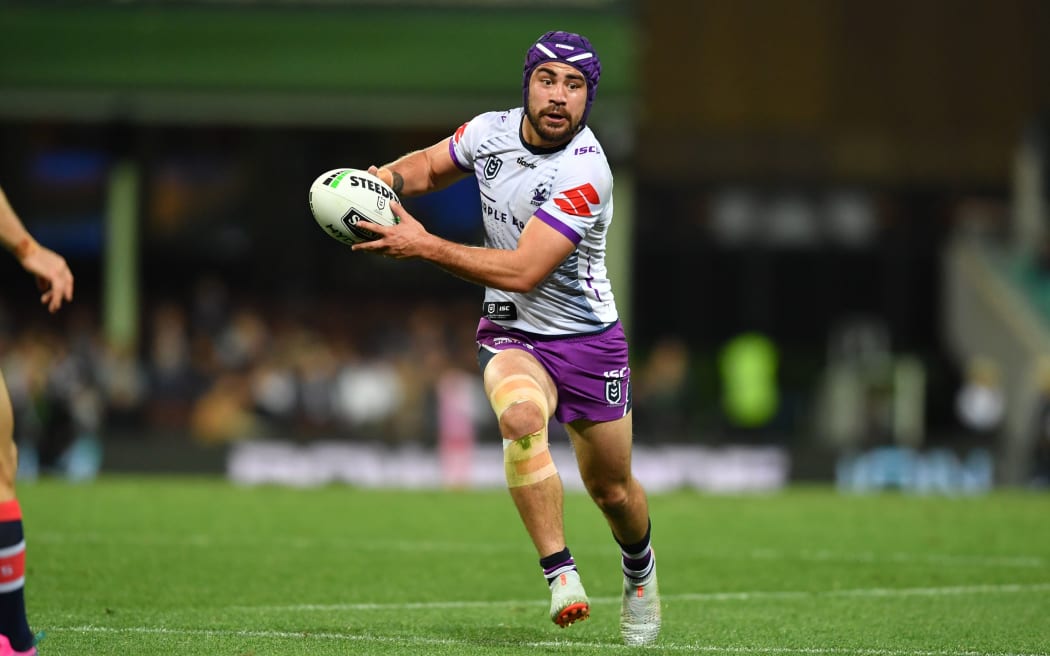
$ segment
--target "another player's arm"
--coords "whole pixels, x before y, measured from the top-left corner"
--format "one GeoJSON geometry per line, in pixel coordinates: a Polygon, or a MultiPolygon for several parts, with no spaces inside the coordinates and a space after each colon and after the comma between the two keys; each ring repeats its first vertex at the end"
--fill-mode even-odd
{"type": "Polygon", "coordinates": [[[73,296],[73,277],[64,258],[53,251],[38,244],[28,231],[11,206],[4,192],[0,188],[0,244],[10,251],[26,271],[34,275],[39,289],[44,292],[41,297],[41,301],[53,313],[59,309],[64,301],[71,301],[73,296]]]}
{"type": "Polygon", "coordinates": [[[407,197],[419,195],[444,188],[468,175],[454,163],[449,152],[451,136],[427,148],[409,153],[394,161],[379,167],[370,167],[369,171],[389,185],[398,195],[407,197]]]}
{"type": "Polygon", "coordinates": [[[575,248],[575,244],[563,234],[536,217],[527,221],[515,249],[511,250],[477,247],[451,242],[429,233],[399,204],[393,202],[392,207],[401,220],[398,226],[369,226],[370,230],[380,235],[380,239],[353,245],[352,249],[370,251],[401,259],[421,259],[432,263],[454,275],[470,282],[511,292],[529,292],[555,269],[575,248]]]}
{"type": "Polygon", "coordinates": [[[30,250],[34,240],[15,213],[2,189],[0,189],[0,243],[18,259],[21,260],[21,254],[30,250]]]}

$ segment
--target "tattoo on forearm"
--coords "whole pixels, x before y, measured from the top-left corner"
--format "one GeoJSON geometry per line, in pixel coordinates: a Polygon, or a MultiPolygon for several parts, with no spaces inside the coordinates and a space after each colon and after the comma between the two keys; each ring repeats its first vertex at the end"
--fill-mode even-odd
{"type": "Polygon", "coordinates": [[[392,171],[392,183],[391,188],[395,193],[400,195],[404,185],[404,180],[401,174],[395,171],[392,171]]]}

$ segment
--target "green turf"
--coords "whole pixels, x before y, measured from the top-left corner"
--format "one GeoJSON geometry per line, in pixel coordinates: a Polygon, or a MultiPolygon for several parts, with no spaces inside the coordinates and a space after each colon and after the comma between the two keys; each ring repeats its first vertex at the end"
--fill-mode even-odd
{"type": "MultiPolygon", "coordinates": [[[[505,492],[399,492],[330,487],[319,489],[246,488],[211,479],[108,478],[82,486],[49,480],[20,484],[28,547],[27,601],[33,628],[47,632],[41,655],[163,655],[530,654],[597,654],[633,652],[618,640],[619,574],[616,551],[603,520],[587,498],[571,494],[565,501],[569,541],[593,601],[592,619],[562,631],[547,620],[547,593],[532,551],[505,492]]],[[[1050,653],[1050,496],[1018,492],[966,498],[914,497],[897,494],[842,496],[829,489],[795,489],[776,495],[712,496],[689,492],[653,496],[654,538],[660,565],[665,630],[653,653],[765,655],[968,656],[1050,653]]]]}

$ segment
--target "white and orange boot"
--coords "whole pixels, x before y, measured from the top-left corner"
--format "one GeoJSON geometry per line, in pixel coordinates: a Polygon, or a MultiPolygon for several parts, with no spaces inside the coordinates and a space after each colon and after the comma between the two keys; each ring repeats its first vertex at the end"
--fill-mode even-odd
{"type": "Polygon", "coordinates": [[[550,585],[552,596],[550,612],[551,620],[560,627],[564,628],[576,622],[588,619],[590,612],[590,606],[588,598],[581,581],[578,571],[572,570],[558,575],[550,585]]]}
{"type": "Polygon", "coordinates": [[[661,606],[654,562],[654,566],[648,577],[640,581],[624,576],[620,629],[624,643],[629,646],[640,646],[652,644],[658,637],[661,626],[661,606]]]}

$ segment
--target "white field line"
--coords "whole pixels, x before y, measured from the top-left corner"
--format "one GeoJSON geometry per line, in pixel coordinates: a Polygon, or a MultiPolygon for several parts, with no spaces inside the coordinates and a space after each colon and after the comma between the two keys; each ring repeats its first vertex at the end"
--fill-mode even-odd
{"type": "Polygon", "coordinates": [[[825,550],[805,551],[794,554],[776,550],[756,549],[747,554],[753,559],[786,560],[797,559],[816,562],[836,562],[869,563],[891,562],[901,564],[927,564],[949,566],[1016,567],[1026,568],[1031,567],[1046,567],[1046,561],[1043,557],[1027,555],[998,556],[926,553],[920,554],[903,552],[887,553],[882,554],[871,552],[838,553],[825,550]]]}
{"type": "MultiPolygon", "coordinates": [[[[876,588],[821,591],[766,591],[705,593],[660,594],[663,601],[694,601],[709,602],[850,597],[857,598],[875,598],[925,596],[931,597],[969,595],[1030,593],[1050,592],[1050,583],[1031,584],[999,584],[917,588],[876,588]]],[[[549,600],[540,598],[531,600],[448,601],[397,603],[296,604],[284,605],[245,605],[228,608],[247,611],[332,611],[336,612],[355,611],[396,611],[456,609],[549,604],[549,600]]],[[[620,603],[620,597],[590,597],[591,603],[604,604],[620,603]]]]}
{"type": "MultiPolygon", "coordinates": [[[[865,563],[890,563],[906,565],[931,565],[964,567],[1041,568],[1047,566],[1047,558],[1035,555],[1005,555],[1001,556],[899,552],[882,554],[871,552],[838,553],[826,550],[790,552],[768,549],[757,549],[741,552],[721,552],[691,548],[688,555],[692,558],[709,559],[865,563]]],[[[268,541],[265,546],[308,549],[352,546],[353,550],[450,553],[533,553],[533,547],[525,541],[510,543],[458,542],[398,540],[371,541],[364,543],[334,538],[287,537],[268,541]]],[[[259,545],[258,541],[209,535],[171,535],[37,532],[28,536],[28,542],[46,544],[84,544],[156,547],[242,548],[259,545]]],[[[573,545],[574,553],[603,553],[609,551],[609,545],[573,545]]]]}
{"type": "MultiPolygon", "coordinates": [[[[410,636],[303,632],[206,629],[186,629],[155,627],[104,627],[92,625],[52,627],[50,631],[86,634],[135,635],[165,635],[179,637],[217,637],[254,639],[340,641],[350,643],[372,643],[396,645],[450,647],[478,647],[475,641],[410,636]]],[[[840,654],[852,654],[864,656],[1050,656],[1047,652],[989,652],[969,650],[927,650],[817,647],[762,647],[662,643],[645,648],[647,652],[726,653],[745,655],[759,655],[778,654],[808,656],[834,656],[840,654]]],[[[612,650],[620,651],[637,649],[614,642],[566,641],[537,641],[523,642],[494,640],[485,642],[492,647],[502,645],[538,649],[593,649],[605,652],[612,650]]]]}

